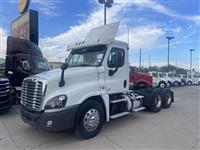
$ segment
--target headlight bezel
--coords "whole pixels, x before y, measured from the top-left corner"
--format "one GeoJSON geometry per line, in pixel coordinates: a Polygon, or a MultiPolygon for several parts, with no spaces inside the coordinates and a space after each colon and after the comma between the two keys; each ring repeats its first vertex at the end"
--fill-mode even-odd
{"type": "Polygon", "coordinates": [[[61,95],[59,95],[52,98],[46,102],[45,106],[45,110],[55,109],[59,109],[65,107],[66,103],[67,103],[67,99],[68,99],[67,95],[63,94],[61,95]]]}

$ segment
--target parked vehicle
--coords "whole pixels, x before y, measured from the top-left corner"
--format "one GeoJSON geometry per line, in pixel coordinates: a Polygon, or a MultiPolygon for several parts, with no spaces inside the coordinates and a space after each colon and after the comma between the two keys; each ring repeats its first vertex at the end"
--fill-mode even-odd
{"type": "Polygon", "coordinates": [[[163,73],[154,71],[148,72],[148,73],[151,77],[152,75],[153,81],[153,86],[156,87],[165,88],[170,86],[169,82],[168,81],[164,76],[163,73]]]}
{"type": "Polygon", "coordinates": [[[173,87],[173,81],[174,83],[173,79],[173,75],[171,73],[165,72],[158,72],[161,76],[167,80],[171,87],[172,85],[173,87]]]}
{"type": "Polygon", "coordinates": [[[37,127],[51,131],[60,131],[72,128],[74,128],[77,135],[86,139],[96,136],[100,131],[105,121],[108,122],[113,119],[146,109],[155,113],[160,111],[162,107],[165,108],[169,108],[174,101],[173,92],[167,88],[149,88],[137,90],[129,90],[129,69],[128,48],[128,44],[124,42],[115,40],[114,39],[120,23],[113,23],[91,30],[83,42],[79,42],[73,46],[66,63],[62,65],[61,69],[54,70],[38,74],[24,79],[22,88],[21,99],[21,116],[23,121],[35,127],[37,127]]]}
{"type": "Polygon", "coordinates": [[[191,75],[188,75],[186,79],[186,83],[188,86],[192,86],[193,84],[193,80],[191,75]]]}
{"type": "Polygon", "coordinates": [[[187,81],[185,80],[187,80],[187,76],[184,74],[179,74],[179,76],[181,79],[181,85],[186,85],[187,81]]]}
{"type": "Polygon", "coordinates": [[[200,85],[200,75],[199,74],[195,74],[194,76],[193,74],[193,84],[196,85],[200,85]]]}
{"type": "Polygon", "coordinates": [[[173,80],[173,86],[177,87],[182,85],[182,79],[180,75],[176,74],[172,74],[172,80],[173,78],[172,82],[173,80]]]}
{"type": "Polygon", "coordinates": [[[10,88],[9,80],[2,75],[0,73],[0,112],[5,111],[11,108],[12,102],[12,100],[10,88]]]}
{"type": "Polygon", "coordinates": [[[20,96],[21,89],[22,83],[24,78],[28,77],[31,75],[37,74],[41,72],[48,71],[50,70],[50,67],[47,61],[44,59],[40,49],[37,45],[27,40],[10,36],[7,39],[7,48],[6,57],[5,72],[5,76],[9,79],[10,83],[13,88],[12,92],[13,91],[16,98],[14,99],[18,100],[20,96]]]}
{"type": "Polygon", "coordinates": [[[138,88],[143,88],[152,87],[153,85],[153,79],[150,75],[143,73],[139,72],[136,68],[132,67],[130,67],[129,80],[129,81],[133,88],[135,87],[138,88]]]}

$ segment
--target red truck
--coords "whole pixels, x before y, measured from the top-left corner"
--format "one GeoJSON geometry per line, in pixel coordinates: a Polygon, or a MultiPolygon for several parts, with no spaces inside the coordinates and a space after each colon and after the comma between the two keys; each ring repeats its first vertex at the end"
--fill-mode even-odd
{"type": "Polygon", "coordinates": [[[144,73],[138,72],[137,68],[135,67],[130,67],[129,80],[130,78],[130,84],[135,87],[152,87],[153,82],[153,78],[149,75],[144,73]]]}

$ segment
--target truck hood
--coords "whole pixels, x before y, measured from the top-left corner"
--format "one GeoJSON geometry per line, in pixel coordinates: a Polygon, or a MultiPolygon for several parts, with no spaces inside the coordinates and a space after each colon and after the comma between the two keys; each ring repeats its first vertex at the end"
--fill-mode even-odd
{"type": "MultiPolygon", "coordinates": [[[[80,76],[80,77],[84,75],[94,71],[96,72],[96,67],[70,67],[72,68],[67,68],[65,71],[65,78],[66,80],[70,78],[80,76]]],[[[62,70],[60,69],[55,69],[50,71],[44,72],[43,72],[39,74],[32,76],[33,77],[37,77],[45,79],[48,81],[54,80],[57,79],[59,80],[61,77],[62,70]]]]}
{"type": "MultiPolygon", "coordinates": [[[[77,95],[76,94],[72,92],[82,91],[84,90],[79,88],[84,88],[95,89],[99,88],[98,81],[97,68],[95,67],[70,67],[66,69],[64,75],[65,84],[63,87],[59,87],[59,83],[61,78],[61,74],[62,70],[60,69],[58,69],[46,72],[41,73],[34,76],[32,76],[29,78],[38,79],[47,83],[46,95],[44,101],[44,103],[48,100],[58,95],[67,94],[68,96],[71,94],[77,95]],[[94,87],[89,87],[89,86],[93,86],[94,87]]],[[[71,103],[69,99],[68,102],[69,105],[71,103]]]]}

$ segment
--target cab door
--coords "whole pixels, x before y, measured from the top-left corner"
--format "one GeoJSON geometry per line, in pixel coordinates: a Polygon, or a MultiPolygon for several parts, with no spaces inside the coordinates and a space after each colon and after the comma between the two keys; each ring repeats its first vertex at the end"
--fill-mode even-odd
{"type": "Polygon", "coordinates": [[[128,54],[127,49],[126,49],[119,47],[112,47],[107,55],[107,59],[106,57],[107,62],[105,62],[105,77],[106,87],[108,94],[122,93],[123,92],[127,91],[129,88],[129,71],[128,58],[128,54]]]}

